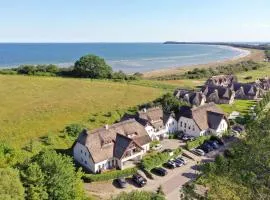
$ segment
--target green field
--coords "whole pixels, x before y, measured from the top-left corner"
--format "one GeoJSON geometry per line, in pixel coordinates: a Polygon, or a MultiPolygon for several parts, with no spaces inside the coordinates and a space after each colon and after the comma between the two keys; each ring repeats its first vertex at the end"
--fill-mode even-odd
{"type": "Polygon", "coordinates": [[[60,78],[46,77],[22,76],[8,76],[0,75],[0,140],[8,143],[15,147],[21,147],[32,139],[46,135],[59,133],[67,124],[74,123],[81,123],[90,128],[96,127],[106,123],[111,123],[120,116],[123,112],[129,108],[152,100],[160,96],[165,91],[159,88],[145,87],[124,83],[115,83],[111,81],[94,81],[83,79],[60,78]]]}
{"type": "Polygon", "coordinates": [[[237,74],[238,80],[240,82],[249,82],[254,81],[259,78],[264,78],[266,76],[270,76],[270,63],[263,63],[267,66],[263,68],[258,70],[255,70],[244,72],[237,74]],[[251,79],[246,79],[246,77],[251,77],[251,79]]]}
{"type": "Polygon", "coordinates": [[[221,108],[222,108],[225,113],[229,114],[234,111],[240,112],[243,115],[247,114],[249,110],[249,109],[251,106],[256,104],[256,101],[250,100],[235,100],[233,104],[229,105],[230,104],[221,104],[217,105],[221,108]]]}

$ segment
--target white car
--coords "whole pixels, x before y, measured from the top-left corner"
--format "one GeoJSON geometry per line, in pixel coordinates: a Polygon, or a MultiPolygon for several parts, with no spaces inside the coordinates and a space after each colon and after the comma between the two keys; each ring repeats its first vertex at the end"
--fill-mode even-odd
{"type": "Polygon", "coordinates": [[[192,152],[197,155],[202,156],[206,155],[205,154],[205,152],[201,149],[193,149],[192,152]]]}

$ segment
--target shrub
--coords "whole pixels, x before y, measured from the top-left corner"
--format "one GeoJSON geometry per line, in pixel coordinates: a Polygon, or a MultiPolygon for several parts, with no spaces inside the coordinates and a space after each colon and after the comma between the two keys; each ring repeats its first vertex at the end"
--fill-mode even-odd
{"type": "Polygon", "coordinates": [[[64,130],[64,131],[67,135],[72,137],[76,137],[81,133],[84,128],[81,124],[71,124],[67,126],[66,126],[64,130]]]}
{"type": "Polygon", "coordinates": [[[86,182],[92,182],[105,181],[114,179],[122,177],[127,177],[132,175],[136,173],[138,169],[139,168],[135,167],[133,168],[129,168],[122,170],[114,170],[106,172],[99,174],[84,174],[83,176],[83,180],[86,182]]]}
{"type": "Polygon", "coordinates": [[[160,152],[158,153],[154,153],[146,156],[142,159],[141,164],[143,168],[150,171],[152,169],[157,166],[159,166],[166,162],[170,159],[169,153],[165,152],[161,153],[160,152]]]}
{"type": "Polygon", "coordinates": [[[190,150],[194,148],[196,148],[201,145],[207,140],[210,139],[211,136],[201,136],[197,138],[193,141],[188,141],[186,145],[186,147],[189,151],[190,150]]]}
{"type": "Polygon", "coordinates": [[[0,168],[0,199],[4,200],[10,200],[14,199],[19,200],[23,200],[24,198],[24,189],[22,184],[19,178],[18,172],[15,170],[11,168],[0,168]]]}
{"type": "Polygon", "coordinates": [[[114,200],[165,200],[165,199],[164,195],[158,194],[152,192],[142,191],[133,191],[129,193],[124,192],[120,193],[117,197],[111,199],[114,200]]]}

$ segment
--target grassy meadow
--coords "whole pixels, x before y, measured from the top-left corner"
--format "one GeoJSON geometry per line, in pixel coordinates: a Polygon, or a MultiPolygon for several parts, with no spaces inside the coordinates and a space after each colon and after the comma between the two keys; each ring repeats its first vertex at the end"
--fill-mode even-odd
{"type": "Polygon", "coordinates": [[[242,114],[243,115],[248,114],[249,108],[257,103],[256,102],[255,100],[235,100],[233,104],[229,105],[231,104],[219,104],[218,106],[223,109],[224,112],[228,114],[233,113],[231,112],[236,111],[242,114]]]}
{"type": "Polygon", "coordinates": [[[94,80],[63,78],[46,77],[24,76],[14,76],[0,75],[0,140],[9,144],[15,147],[21,147],[31,140],[43,136],[58,133],[67,125],[71,123],[81,123],[90,128],[94,128],[106,123],[112,123],[115,119],[119,118],[122,113],[129,108],[152,100],[160,96],[165,91],[159,88],[147,87],[124,83],[115,83],[111,81],[94,80]]]}

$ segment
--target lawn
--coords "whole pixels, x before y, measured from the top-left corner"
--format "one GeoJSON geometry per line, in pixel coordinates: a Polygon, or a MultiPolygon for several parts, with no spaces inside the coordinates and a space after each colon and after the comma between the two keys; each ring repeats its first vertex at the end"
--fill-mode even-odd
{"type": "Polygon", "coordinates": [[[240,112],[243,115],[247,114],[249,110],[249,109],[251,106],[256,104],[256,101],[250,100],[235,100],[233,104],[232,105],[226,104],[219,104],[218,106],[222,108],[225,113],[229,114],[234,111],[240,112]]]}
{"type": "Polygon", "coordinates": [[[45,77],[21,76],[9,76],[0,75],[0,140],[8,143],[15,147],[20,147],[26,144],[32,139],[46,135],[59,133],[67,124],[74,123],[81,123],[90,128],[94,128],[102,125],[105,123],[113,123],[113,120],[118,119],[123,112],[129,108],[152,100],[160,96],[165,91],[159,88],[147,87],[124,83],[117,83],[109,81],[104,81],[80,79],[45,77]]]}

